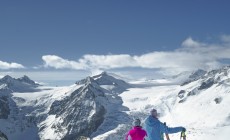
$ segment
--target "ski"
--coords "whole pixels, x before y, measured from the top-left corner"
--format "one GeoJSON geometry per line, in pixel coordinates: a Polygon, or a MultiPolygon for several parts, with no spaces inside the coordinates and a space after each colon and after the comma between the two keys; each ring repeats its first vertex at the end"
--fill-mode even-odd
{"type": "Polygon", "coordinates": [[[186,135],[184,130],[183,132],[182,130],[180,139],[182,140],[186,140],[186,135]]]}

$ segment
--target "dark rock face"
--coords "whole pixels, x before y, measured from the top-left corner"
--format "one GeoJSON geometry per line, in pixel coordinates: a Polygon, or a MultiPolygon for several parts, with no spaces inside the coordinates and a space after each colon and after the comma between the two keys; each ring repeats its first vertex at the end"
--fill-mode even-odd
{"type": "Polygon", "coordinates": [[[186,95],[189,96],[193,96],[198,94],[199,92],[198,93],[196,89],[195,89],[191,91],[186,95]]]}
{"type": "Polygon", "coordinates": [[[64,127],[67,128],[67,133],[64,137],[65,140],[74,139],[78,138],[81,136],[89,137],[102,123],[104,119],[104,116],[106,112],[104,105],[103,107],[103,102],[107,102],[102,88],[99,87],[99,86],[92,78],[88,77],[85,82],[85,85],[75,91],[68,97],[60,101],[56,101],[52,104],[50,109],[49,114],[55,114],[57,118],[58,117],[64,118],[62,123],[55,124],[51,127],[55,128],[62,133],[64,127]]]}
{"type": "Polygon", "coordinates": [[[8,140],[7,136],[2,132],[0,130],[0,140],[8,140]]]}
{"type": "MultiPolygon", "coordinates": [[[[97,129],[101,129],[105,130],[102,128],[98,128],[104,125],[111,124],[111,129],[116,127],[118,124],[114,123],[112,125],[110,120],[108,123],[108,119],[114,121],[114,114],[110,116],[110,114],[114,113],[118,115],[124,116],[119,110],[124,108],[118,106],[122,104],[122,102],[118,94],[126,90],[130,85],[124,81],[120,80],[108,75],[105,72],[101,74],[93,77],[88,77],[75,83],[82,86],[70,94],[71,95],[61,100],[53,102],[50,109],[49,114],[52,115],[56,115],[56,119],[61,118],[62,122],[53,123],[51,128],[54,128],[56,132],[60,134],[63,140],[76,139],[80,139],[84,137],[88,137],[89,138],[100,134],[99,132],[95,133],[97,129]],[[109,109],[114,104],[116,104],[116,102],[120,104],[114,107],[112,113],[111,110],[107,110],[110,105],[109,109]],[[102,88],[105,87],[109,87],[109,89],[102,88]],[[105,120],[105,114],[107,118],[105,120]]],[[[122,119],[125,120],[125,118],[122,119]]]]}
{"type": "Polygon", "coordinates": [[[216,98],[214,100],[216,104],[220,104],[223,99],[220,97],[216,98]]]}
{"type": "Polygon", "coordinates": [[[213,78],[210,78],[206,81],[202,82],[201,86],[197,89],[200,90],[201,90],[209,88],[215,83],[213,78]]]}
{"type": "MultiPolygon", "coordinates": [[[[68,140],[80,137],[81,136],[89,137],[93,132],[97,130],[97,129],[102,123],[104,119],[105,110],[103,106],[100,106],[94,115],[92,116],[90,121],[88,123],[86,120],[82,119],[82,121],[77,124],[71,125],[68,126],[68,132],[63,139],[64,140],[68,140]],[[71,130],[75,131],[76,132],[71,132],[71,130]]],[[[78,122],[82,117],[78,116],[78,120],[77,118],[78,122]]],[[[67,119],[66,119],[65,123],[69,123],[67,119]]],[[[86,114],[84,115],[88,115],[90,114],[86,114]]]]}
{"type": "Polygon", "coordinates": [[[186,98],[182,99],[177,103],[182,103],[186,101],[186,98]]]}
{"type": "Polygon", "coordinates": [[[183,98],[186,91],[185,90],[181,90],[178,94],[179,99],[180,98],[183,98]]]}
{"type": "Polygon", "coordinates": [[[0,119],[7,119],[9,114],[10,114],[10,112],[8,98],[7,96],[0,96],[0,119]]]}
{"type": "Polygon", "coordinates": [[[18,80],[25,83],[32,85],[39,85],[37,84],[27,76],[25,74],[23,77],[16,79],[18,80]]]}

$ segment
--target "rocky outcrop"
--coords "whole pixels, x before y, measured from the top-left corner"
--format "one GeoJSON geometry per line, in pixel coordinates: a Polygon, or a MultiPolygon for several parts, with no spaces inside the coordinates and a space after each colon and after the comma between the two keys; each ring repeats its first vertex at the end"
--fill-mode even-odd
{"type": "Polygon", "coordinates": [[[8,97],[6,96],[0,96],[0,119],[7,119],[9,114],[10,114],[10,110],[8,101],[8,97]]]}
{"type": "MultiPolygon", "coordinates": [[[[208,72],[202,71],[200,71],[191,77],[195,78],[191,81],[188,81],[188,83],[183,83],[185,84],[181,85],[182,89],[178,94],[179,99],[179,103],[182,103],[186,101],[189,96],[193,96],[198,95],[204,90],[206,90],[214,86],[223,86],[228,87],[230,83],[230,66],[228,66],[220,69],[214,70],[208,72]],[[182,88],[187,86],[191,88],[185,89],[182,88]],[[196,82],[190,85],[189,85],[191,82],[196,82]]],[[[220,104],[222,102],[223,98],[219,97],[216,97],[214,100],[216,104],[220,104]]]]}
{"type": "Polygon", "coordinates": [[[210,87],[214,84],[214,79],[212,78],[210,78],[206,81],[202,82],[201,86],[197,89],[200,90],[206,89],[210,87]]]}
{"type": "Polygon", "coordinates": [[[86,80],[84,85],[75,91],[68,97],[67,97],[63,100],[59,101],[55,101],[52,105],[50,109],[49,114],[52,115],[52,114],[56,115],[56,118],[63,118],[63,122],[59,123],[53,124],[52,128],[57,128],[58,133],[63,134],[63,131],[67,131],[63,138],[67,140],[79,138],[81,136],[89,137],[101,124],[103,122],[106,111],[104,105],[106,101],[106,99],[103,90],[92,78],[88,77],[86,80]]]}
{"type": "Polygon", "coordinates": [[[23,77],[16,79],[19,81],[32,85],[36,86],[40,84],[38,84],[36,83],[27,76],[25,74],[23,77]]]}
{"type": "MultiPolygon", "coordinates": [[[[99,85],[101,86],[105,85],[103,86],[109,85],[110,87],[110,91],[112,91],[114,93],[120,93],[126,90],[126,89],[131,87],[131,85],[122,80],[116,78],[112,76],[111,76],[105,72],[102,72],[101,74],[93,76],[94,77],[90,77],[99,85]]],[[[87,79],[87,78],[76,82],[75,84],[80,85],[86,83],[87,79]]]]}
{"type": "Polygon", "coordinates": [[[2,132],[0,130],[0,140],[8,140],[7,136],[2,132]]]}
{"type": "Polygon", "coordinates": [[[11,77],[12,76],[7,75],[5,76],[1,79],[0,80],[0,87],[4,87],[4,89],[6,89],[10,90],[11,94],[13,92],[34,92],[39,90],[35,88],[39,85],[37,84],[26,76],[25,76],[21,78],[16,79],[11,77]]]}

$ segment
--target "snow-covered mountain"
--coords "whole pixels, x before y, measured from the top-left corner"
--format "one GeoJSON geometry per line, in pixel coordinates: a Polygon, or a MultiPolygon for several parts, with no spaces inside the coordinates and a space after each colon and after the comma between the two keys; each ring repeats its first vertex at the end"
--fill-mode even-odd
{"type": "MultiPolygon", "coordinates": [[[[101,132],[106,131],[105,128],[98,129],[104,125],[109,125],[112,130],[113,126],[110,121],[118,120],[110,115],[115,113],[118,118],[120,114],[124,114],[119,110],[121,107],[121,100],[117,94],[125,90],[130,86],[125,82],[108,75],[107,73],[102,73],[102,74],[84,79],[77,82],[76,83],[79,87],[68,96],[64,99],[53,102],[50,108],[49,115],[46,120],[41,123],[42,130],[39,134],[42,139],[73,139],[81,137],[81,136],[88,137],[99,135],[101,132]],[[49,123],[48,119],[52,119],[52,124],[49,123]]],[[[108,130],[108,126],[106,128],[108,130]]]]}
{"type": "Polygon", "coordinates": [[[12,97],[12,93],[17,92],[32,92],[39,91],[35,88],[38,86],[35,82],[31,80],[26,76],[23,77],[18,79],[13,78],[8,75],[7,75],[0,79],[0,118],[1,126],[4,132],[6,132],[6,134],[2,132],[1,133],[2,137],[6,138],[6,137],[10,135],[12,133],[17,132],[14,130],[19,129],[24,130],[26,124],[27,126],[31,125],[31,124],[27,118],[27,117],[22,115],[20,112],[20,110],[16,104],[14,100],[14,97],[12,97]],[[26,123],[22,125],[21,126],[22,123],[26,123]]]}
{"type": "Polygon", "coordinates": [[[73,139],[77,138],[81,136],[90,136],[101,124],[103,122],[106,111],[105,107],[104,107],[106,100],[103,90],[92,78],[88,77],[85,81],[84,85],[83,85],[68,96],[62,100],[54,101],[50,107],[50,111],[48,112],[49,116],[48,118],[53,117],[53,122],[51,128],[45,124],[47,123],[42,124],[43,129],[40,133],[41,137],[52,139],[73,139]],[[52,137],[47,137],[47,134],[51,134],[49,130],[55,131],[52,137]]]}
{"type": "MultiPolygon", "coordinates": [[[[1,79],[0,80],[0,93],[2,89],[3,90],[10,90],[8,92],[32,92],[36,91],[36,87],[40,85],[37,84],[27,76],[24,76],[20,78],[16,79],[11,77],[12,76],[7,75],[5,76],[1,79]]],[[[3,91],[5,92],[1,92],[4,93],[7,91],[3,91]]]]}
{"type": "MultiPolygon", "coordinates": [[[[24,92],[16,89],[20,88],[25,89],[26,85],[22,86],[25,81],[21,79],[20,80],[12,78],[8,76],[10,80],[4,80],[5,83],[14,83],[10,85],[11,91],[7,97],[8,99],[3,99],[10,109],[8,112],[9,117],[0,119],[0,121],[6,123],[1,130],[7,135],[9,139],[24,139],[30,133],[30,139],[76,139],[82,136],[88,137],[100,135],[100,134],[113,129],[127,118],[129,116],[121,111],[127,109],[123,107],[121,98],[117,95],[131,86],[123,81],[115,78],[103,72],[102,74],[84,79],[69,87],[40,87],[36,86],[36,92],[32,91],[24,92]],[[111,124],[111,121],[117,121],[115,122],[111,124]],[[7,103],[9,99],[11,103],[7,103]],[[9,118],[15,118],[13,120],[9,118]],[[13,127],[15,125],[18,127],[13,127]]],[[[30,87],[34,87],[33,83],[30,87]]],[[[1,88],[5,90],[5,87],[1,88]]]]}
{"type": "Polygon", "coordinates": [[[199,69],[191,73],[188,77],[189,78],[187,78],[183,81],[181,85],[183,86],[184,85],[189,83],[193,81],[195,81],[203,77],[203,76],[208,72],[201,69],[199,69]]]}
{"type": "Polygon", "coordinates": [[[29,77],[25,75],[22,77],[17,79],[17,80],[22,82],[25,83],[29,84],[30,85],[35,85],[33,86],[40,85],[38,84],[34,81],[29,78],[29,77]]]}
{"type": "MultiPolygon", "coordinates": [[[[220,69],[207,72],[200,70],[191,74],[185,84],[168,84],[167,79],[161,80],[159,84],[155,83],[160,80],[148,81],[136,81],[128,83],[111,75],[104,72],[99,75],[88,77],[77,82],[73,85],[64,87],[51,87],[39,86],[30,81],[28,77],[16,79],[7,77],[0,80],[0,91],[1,98],[0,103],[1,107],[0,114],[0,131],[7,136],[9,140],[36,139],[64,139],[68,140],[77,139],[81,137],[86,137],[93,140],[120,140],[124,139],[125,134],[132,126],[132,122],[134,118],[140,118],[143,123],[144,118],[148,116],[151,109],[156,108],[160,113],[160,120],[166,122],[170,126],[177,126],[181,125],[187,127],[187,137],[192,140],[224,140],[229,137],[230,125],[230,112],[227,110],[230,102],[230,67],[224,67],[220,69]]],[[[179,133],[170,135],[171,140],[179,139],[179,133]]]]}
{"type": "Polygon", "coordinates": [[[29,79],[29,77],[25,76],[21,78],[17,79],[13,78],[8,75],[7,75],[0,79],[0,118],[7,119],[9,114],[10,114],[10,110],[12,110],[10,106],[11,105],[13,105],[9,103],[12,102],[13,102],[10,93],[17,92],[28,92],[37,91],[36,87],[38,86],[35,82],[29,79]]]}
{"type": "MultiPolygon", "coordinates": [[[[181,85],[162,86],[146,88],[141,88],[135,89],[131,88],[127,91],[121,94],[122,100],[125,102],[122,104],[131,110],[126,113],[134,114],[143,120],[149,113],[149,110],[153,107],[158,109],[161,115],[160,120],[165,121],[170,126],[177,126],[181,125],[187,127],[187,137],[192,140],[207,140],[205,139],[214,140],[224,140],[228,139],[230,130],[230,118],[229,120],[230,113],[228,107],[230,104],[230,67],[224,67],[217,70],[210,71],[204,74],[197,76],[200,78],[196,78],[185,84],[181,85]]],[[[180,139],[178,134],[173,134],[170,136],[172,140],[180,139]]]]}
{"type": "Polygon", "coordinates": [[[0,131],[0,140],[7,140],[8,139],[6,135],[0,131]]]}
{"type": "MultiPolygon", "coordinates": [[[[101,74],[93,76],[92,79],[94,79],[96,83],[102,86],[104,86],[104,89],[109,89],[109,90],[114,92],[116,93],[120,93],[127,89],[131,87],[131,85],[120,79],[118,79],[112,76],[107,74],[106,72],[102,72],[101,74]]],[[[87,81],[87,78],[76,82],[77,85],[84,83],[88,82],[87,81]]]]}

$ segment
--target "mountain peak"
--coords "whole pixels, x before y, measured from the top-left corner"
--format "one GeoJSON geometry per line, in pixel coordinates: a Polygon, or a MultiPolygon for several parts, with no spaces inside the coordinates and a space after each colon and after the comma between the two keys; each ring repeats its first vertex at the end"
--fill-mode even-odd
{"type": "Polygon", "coordinates": [[[100,74],[93,76],[92,78],[95,80],[99,78],[111,76],[106,73],[108,72],[103,71],[105,72],[103,72],[100,74]]]}
{"type": "Polygon", "coordinates": [[[90,84],[94,82],[94,79],[91,77],[90,76],[86,77],[86,78],[76,82],[75,84],[79,85],[86,84],[90,84]]]}
{"type": "Polygon", "coordinates": [[[38,90],[34,88],[38,86],[38,84],[37,84],[27,76],[24,76],[20,78],[16,79],[11,77],[12,76],[7,75],[5,76],[1,79],[0,80],[0,85],[1,89],[7,89],[11,91],[9,92],[23,92],[36,91],[38,90]]]}
{"type": "Polygon", "coordinates": [[[103,75],[108,75],[106,71],[104,71],[100,74],[103,75]]]}
{"type": "Polygon", "coordinates": [[[189,78],[194,79],[196,79],[203,76],[207,73],[207,71],[200,69],[197,70],[190,75],[189,78]]]}
{"type": "Polygon", "coordinates": [[[106,72],[102,72],[101,74],[93,76],[94,77],[88,77],[79,81],[78,80],[75,84],[79,85],[86,84],[86,85],[91,84],[97,86],[95,85],[101,86],[105,86],[110,87],[110,90],[112,90],[117,93],[120,93],[130,87],[131,87],[130,84],[129,84],[124,81],[120,79],[118,79],[110,75],[106,72]]]}
{"type": "Polygon", "coordinates": [[[8,75],[4,76],[1,80],[0,78],[0,82],[5,83],[10,83],[15,80],[15,79],[8,75]]]}
{"type": "Polygon", "coordinates": [[[25,74],[23,77],[16,79],[19,80],[21,82],[28,83],[26,84],[36,85],[36,83],[27,76],[25,74]]]}

